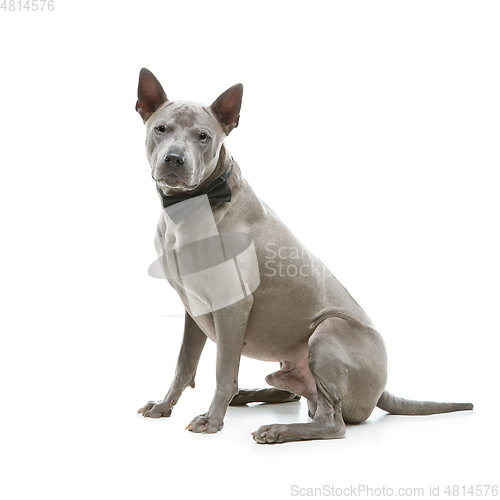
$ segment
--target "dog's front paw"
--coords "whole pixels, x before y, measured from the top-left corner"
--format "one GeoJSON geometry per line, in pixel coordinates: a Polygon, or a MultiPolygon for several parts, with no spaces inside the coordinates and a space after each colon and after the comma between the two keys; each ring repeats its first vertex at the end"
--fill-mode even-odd
{"type": "Polygon", "coordinates": [[[140,408],[137,413],[140,414],[142,413],[143,417],[157,418],[166,417],[170,417],[172,412],[172,408],[175,403],[173,399],[169,401],[165,400],[156,402],[150,401],[140,408]]]}
{"type": "Polygon", "coordinates": [[[224,424],[222,419],[221,419],[204,414],[196,417],[190,422],[186,428],[186,430],[197,433],[215,433],[222,430],[224,424]]]}

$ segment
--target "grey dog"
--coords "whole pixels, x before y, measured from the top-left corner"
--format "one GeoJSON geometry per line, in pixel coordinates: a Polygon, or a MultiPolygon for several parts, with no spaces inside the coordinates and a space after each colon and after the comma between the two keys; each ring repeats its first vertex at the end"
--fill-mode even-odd
{"type": "Polygon", "coordinates": [[[145,404],[138,412],[149,418],[169,417],[186,386],[193,386],[198,363],[207,337],[216,342],[216,391],[208,411],[192,420],[186,429],[196,433],[215,433],[221,430],[228,405],[243,405],[251,402],[284,403],[306,397],[311,420],[306,423],[263,425],[252,435],[259,444],[294,440],[342,438],[345,434],[345,423],[365,422],[376,406],[390,413],[402,415],[424,415],[473,409],[471,403],[445,403],[412,401],[396,397],[386,391],[387,361],[384,342],[365,312],[317,257],[300,242],[270,208],[256,196],[223,143],[226,137],[238,124],[243,90],[241,83],[229,88],[209,106],[186,101],[169,101],[161,85],[150,71],[144,68],[140,72],[136,109],[145,122],[147,155],[162,207],[155,243],[164,275],[179,295],[185,307],[185,328],[173,382],[163,400],[145,404]],[[238,374],[241,355],[261,360],[279,362],[280,369],[266,377],[268,389],[238,390],[238,374]]]}

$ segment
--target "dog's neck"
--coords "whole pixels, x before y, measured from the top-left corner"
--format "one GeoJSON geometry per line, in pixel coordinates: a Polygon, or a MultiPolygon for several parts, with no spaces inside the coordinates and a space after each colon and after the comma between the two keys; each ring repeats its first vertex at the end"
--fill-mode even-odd
{"type": "Polygon", "coordinates": [[[226,179],[232,190],[241,184],[241,173],[238,166],[223,144],[221,148],[217,165],[213,172],[205,181],[201,183],[199,187],[192,191],[193,195],[201,191],[212,182],[219,177],[225,174],[231,170],[230,176],[226,179]]]}
{"type": "Polygon", "coordinates": [[[218,164],[214,172],[214,179],[231,169],[231,172],[229,176],[226,180],[230,187],[232,192],[232,198],[234,198],[241,185],[242,179],[241,171],[239,166],[227,150],[224,144],[222,146],[218,164]],[[216,172],[219,170],[219,173],[216,172]]]}

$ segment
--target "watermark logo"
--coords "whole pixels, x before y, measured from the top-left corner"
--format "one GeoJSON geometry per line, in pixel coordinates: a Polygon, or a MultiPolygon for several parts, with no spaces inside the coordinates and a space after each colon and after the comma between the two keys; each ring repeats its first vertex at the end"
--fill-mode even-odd
{"type": "Polygon", "coordinates": [[[21,12],[41,12],[46,11],[53,12],[55,7],[54,0],[4,0],[0,5],[0,9],[7,13],[8,11],[12,12],[16,11],[21,12]]]}
{"type": "Polygon", "coordinates": [[[304,487],[297,485],[290,486],[290,496],[295,497],[325,497],[348,498],[354,497],[359,498],[383,498],[400,497],[415,498],[464,497],[485,496],[497,497],[499,493],[498,485],[430,485],[426,488],[422,487],[403,487],[395,488],[386,486],[374,487],[367,485],[353,485],[346,487],[339,487],[332,485],[326,484],[320,487],[304,487]]]}
{"type": "Polygon", "coordinates": [[[288,246],[279,246],[274,243],[268,243],[265,248],[266,250],[264,258],[265,276],[270,277],[315,277],[323,279],[327,276],[333,276],[323,263],[314,257],[309,251],[302,247],[288,246]]]}
{"type": "Polygon", "coordinates": [[[156,242],[157,251],[159,258],[148,268],[148,274],[154,278],[168,279],[174,286],[178,285],[183,292],[188,310],[193,317],[199,316],[226,307],[250,296],[260,283],[260,278],[256,252],[252,237],[246,233],[236,232],[219,233],[213,215],[207,195],[202,195],[167,207],[164,211],[168,231],[164,237],[156,242]]]}

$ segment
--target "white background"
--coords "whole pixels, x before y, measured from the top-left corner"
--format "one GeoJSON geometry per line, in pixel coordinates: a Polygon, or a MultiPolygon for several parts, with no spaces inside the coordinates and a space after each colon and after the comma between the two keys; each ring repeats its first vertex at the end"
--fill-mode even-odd
{"type": "MultiPolygon", "coordinates": [[[[199,1],[56,1],[54,12],[0,11],[1,72],[0,163],[2,328],[1,333],[1,494],[7,499],[85,499],[192,498],[217,492],[218,498],[290,498],[293,488],[364,485],[372,487],[420,487],[456,485],[498,484],[498,284],[499,280],[498,185],[500,114],[500,7],[496,1],[245,2],[199,1]],[[170,419],[144,419],[135,411],[149,399],[162,399],[170,383],[182,333],[181,304],[166,282],[148,277],[146,270],[155,257],[153,238],[160,209],[145,157],[143,122],[134,110],[138,72],[143,65],[154,71],[170,98],[211,103],[221,92],[238,81],[246,85],[240,123],[226,144],[255,190],[338,277],[374,321],[386,341],[389,357],[389,391],[404,397],[475,403],[474,412],[426,417],[395,417],[376,410],[366,424],[348,427],[345,440],[262,446],[253,442],[249,433],[265,423],[307,421],[306,403],[229,409],[223,433],[198,436],[183,430],[189,421],[208,407],[214,387],[214,344],[208,344],[198,371],[196,390],[188,389],[170,419]]],[[[241,387],[265,386],[264,377],[278,366],[244,359],[240,376],[241,387]]]]}

